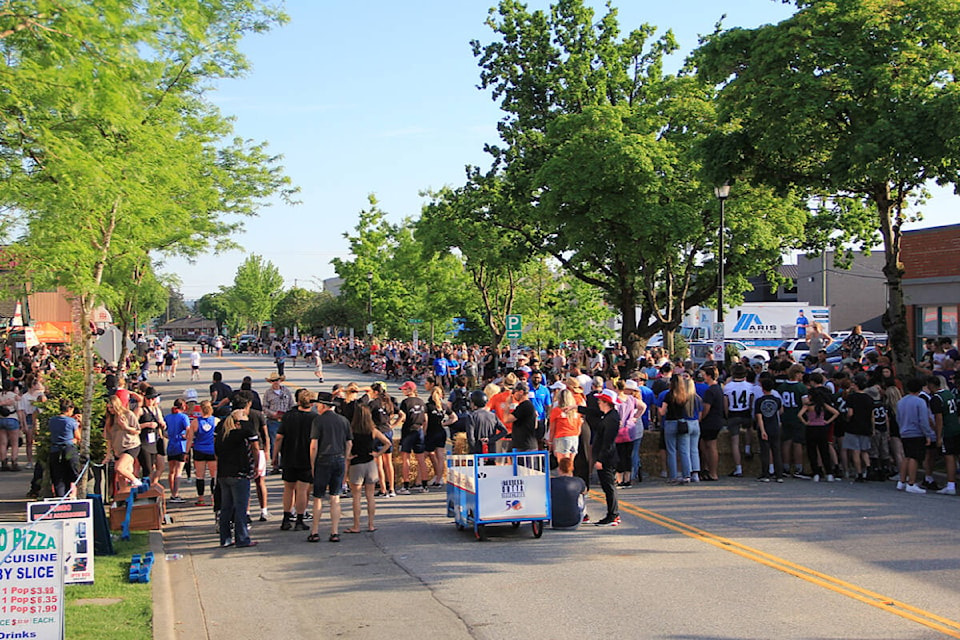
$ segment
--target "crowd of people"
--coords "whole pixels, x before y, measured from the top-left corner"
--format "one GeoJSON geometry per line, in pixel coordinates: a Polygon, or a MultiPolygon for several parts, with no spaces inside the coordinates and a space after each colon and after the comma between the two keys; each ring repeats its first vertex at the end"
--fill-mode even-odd
{"type": "MultiPolygon", "coordinates": [[[[171,503],[182,503],[183,476],[194,481],[197,506],[211,506],[218,520],[221,545],[244,547],[256,544],[249,536],[251,489],[255,488],[261,522],[270,519],[265,476],[278,473],[283,483],[281,531],[309,531],[308,542],[317,542],[324,500],[329,504],[329,541],[340,541],[340,496],[349,491],[352,501],[351,533],[375,530],[376,500],[444,487],[447,456],[460,432],[469,453],[548,450],[557,468],[554,526],[574,527],[587,520],[582,498],[595,478],[606,496],[606,513],[593,524],[613,527],[620,523],[618,493],[645,480],[640,455],[642,437],[657,437],[660,474],[668,483],[682,486],[744,476],[744,459],[760,458],[759,482],[783,482],[786,478],[828,482],[846,479],[855,483],[894,480],[899,491],[955,495],[960,436],[953,366],[958,354],[949,342],[938,342],[921,361],[923,376],[896,377],[888,357],[878,350],[832,365],[817,352],[798,363],[783,349],[768,362],[734,362],[728,367],[670,359],[663,349],[651,349],[633,363],[622,349],[567,349],[503,351],[445,343],[432,348],[397,342],[366,345],[354,339],[280,341],[265,354],[278,365],[261,394],[247,376],[236,391],[215,371],[206,398],[189,388],[164,411],[157,391],[143,375],[128,379],[107,375],[108,399],[104,430],[108,455],[122,484],[167,481],[171,503]],[[388,391],[388,381],[333,386],[330,392],[288,388],[283,366],[303,356],[322,382],[322,362],[340,363],[399,382],[397,398],[388,391]],[[720,470],[717,440],[723,429],[729,432],[733,468],[720,470]],[[947,485],[937,485],[932,472],[941,454],[946,464],[947,485]],[[399,449],[398,473],[394,473],[394,447],[399,449]],[[366,502],[366,528],[360,525],[366,502]]],[[[59,416],[51,421],[51,475],[60,495],[77,471],[75,442],[79,427],[72,403],[64,399],[59,416]]],[[[42,394],[43,358],[36,358],[18,385],[5,379],[0,404],[18,410],[18,424],[27,424],[23,399],[42,394]]],[[[165,367],[156,372],[160,378],[177,375],[165,367]]]]}

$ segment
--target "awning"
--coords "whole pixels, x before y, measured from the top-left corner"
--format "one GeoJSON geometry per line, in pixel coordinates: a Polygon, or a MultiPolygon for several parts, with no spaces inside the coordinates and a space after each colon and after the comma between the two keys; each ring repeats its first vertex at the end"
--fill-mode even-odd
{"type": "Polygon", "coordinates": [[[33,328],[37,339],[41,342],[49,344],[64,343],[70,342],[70,335],[72,331],[72,323],[68,322],[36,322],[33,328]]]}

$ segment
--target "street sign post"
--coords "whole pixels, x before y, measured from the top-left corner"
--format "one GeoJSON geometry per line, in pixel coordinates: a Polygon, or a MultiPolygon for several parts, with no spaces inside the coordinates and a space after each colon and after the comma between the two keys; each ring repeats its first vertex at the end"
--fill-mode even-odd
{"type": "Polygon", "coordinates": [[[511,314],[506,316],[506,338],[509,340],[519,340],[522,335],[522,318],[520,314],[511,314]]]}

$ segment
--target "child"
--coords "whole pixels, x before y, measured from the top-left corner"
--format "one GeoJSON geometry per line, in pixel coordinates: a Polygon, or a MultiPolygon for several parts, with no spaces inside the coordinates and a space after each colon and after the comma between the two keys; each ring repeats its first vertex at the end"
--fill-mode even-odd
{"type": "Polygon", "coordinates": [[[761,386],[763,393],[754,403],[754,412],[760,438],[761,456],[761,468],[769,463],[771,451],[773,455],[773,464],[762,472],[758,480],[762,482],[770,482],[771,477],[779,483],[783,483],[783,472],[780,439],[780,416],[783,411],[782,401],[773,392],[776,383],[773,378],[766,375],[761,378],[761,386]]]}

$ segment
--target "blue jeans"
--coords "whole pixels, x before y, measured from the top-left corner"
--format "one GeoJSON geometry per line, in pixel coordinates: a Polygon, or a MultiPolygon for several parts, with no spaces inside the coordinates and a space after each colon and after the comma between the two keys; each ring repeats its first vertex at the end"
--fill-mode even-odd
{"type": "Polygon", "coordinates": [[[640,437],[633,441],[633,447],[631,455],[631,479],[639,478],[640,468],[640,450],[643,432],[639,430],[640,437]]]}
{"type": "Polygon", "coordinates": [[[688,433],[684,434],[677,433],[679,421],[675,420],[664,420],[664,433],[667,455],[668,477],[672,479],[690,478],[692,470],[700,471],[700,461],[698,448],[700,436],[700,428],[699,421],[693,420],[688,420],[688,433]],[[680,470],[683,475],[678,475],[677,462],[678,452],[680,459],[680,470]]]}
{"type": "Polygon", "coordinates": [[[217,480],[221,491],[221,509],[219,525],[220,529],[220,545],[231,543],[231,535],[230,528],[232,522],[234,529],[234,540],[237,546],[245,546],[250,544],[247,522],[247,511],[250,495],[250,480],[246,478],[228,477],[222,477],[217,480]]]}
{"type": "MultiPolygon", "coordinates": [[[[276,438],[281,422],[279,421],[267,419],[267,428],[270,444],[270,448],[271,456],[273,456],[275,451],[275,444],[276,438]]],[[[279,465],[279,456],[277,456],[278,460],[279,465]]]]}

